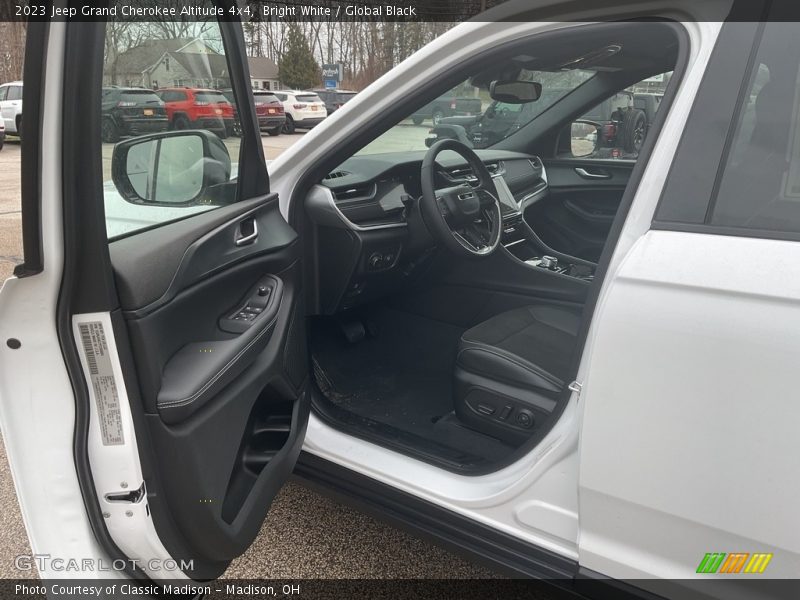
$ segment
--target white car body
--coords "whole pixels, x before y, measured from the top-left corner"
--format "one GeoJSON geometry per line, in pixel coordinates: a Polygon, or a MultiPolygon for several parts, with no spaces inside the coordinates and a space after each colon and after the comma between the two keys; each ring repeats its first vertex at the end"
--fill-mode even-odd
{"type": "Polygon", "coordinates": [[[7,133],[18,134],[17,125],[22,116],[23,104],[22,94],[23,82],[19,81],[15,81],[0,85],[0,113],[7,133]]]}
{"type": "MultiPolygon", "coordinates": [[[[693,587],[698,563],[707,551],[774,553],[766,578],[791,578],[800,573],[800,481],[796,476],[800,445],[800,405],[791,393],[800,321],[800,247],[797,242],[652,230],[652,220],[688,117],[722,25],[705,21],[698,3],[655,1],[650,4],[651,13],[681,21],[690,50],[680,87],[640,181],[602,287],[570,402],[556,425],[533,450],[502,470],[475,477],[455,474],[351,436],[311,415],[303,450],[572,561],[590,571],[652,588],[654,579],[673,579],[677,595],[693,587]]],[[[43,215],[47,269],[38,276],[7,281],[0,295],[0,339],[26,338],[21,350],[0,349],[0,420],[33,551],[68,556],[103,555],[91,533],[82,500],[70,468],[74,403],[53,323],[61,274],[60,186],[48,182],[43,215]],[[49,439],[46,452],[38,442],[49,439]]],[[[513,16],[530,10],[526,2],[509,2],[495,10],[511,22],[468,22],[453,28],[374,83],[269,164],[271,189],[280,195],[282,212],[287,219],[296,183],[353,128],[366,127],[421,83],[446,75],[466,57],[515,39],[587,23],[606,15],[604,7],[568,17],[571,22],[514,22],[513,16]]],[[[59,71],[47,77],[46,112],[51,151],[46,168],[59,172],[60,86],[59,71]]],[[[143,525],[114,532],[115,542],[130,552],[163,552],[153,530],[143,525]]],[[[57,43],[48,47],[48,64],[62,64],[57,43]]],[[[52,23],[55,39],[63,33],[64,23],[52,23]]],[[[137,464],[134,446],[125,460],[137,464]]],[[[293,101],[284,101],[288,116],[293,101]]]]}
{"type": "Polygon", "coordinates": [[[325,103],[319,99],[316,101],[304,101],[301,96],[317,96],[315,92],[307,92],[295,90],[279,90],[273,92],[283,104],[287,120],[290,118],[296,127],[302,128],[315,126],[322,122],[328,115],[325,103]]]}

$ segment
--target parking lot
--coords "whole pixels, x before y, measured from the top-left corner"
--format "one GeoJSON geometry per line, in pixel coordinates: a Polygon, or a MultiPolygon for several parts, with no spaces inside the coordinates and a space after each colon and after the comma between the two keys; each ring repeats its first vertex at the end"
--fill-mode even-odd
{"type": "MultiPolygon", "coordinates": [[[[295,484],[289,484],[281,492],[272,507],[264,527],[250,550],[231,565],[225,576],[243,578],[376,578],[474,578],[495,576],[491,572],[295,484]]],[[[0,153],[0,282],[10,276],[15,265],[22,262],[20,218],[20,148],[18,142],[9,139],[0,153]]],[[[0,578],[35,577],[35,573],[16,571],[13,557],[30,552],[20,514],[4,449],[0,446],[0,523],[3,533],[0,537],[0,578]]],[[[409,124],[387,135],[380,143],[385,151],[421,148],[428,128],[409,124]]],[[[291,145],[302,139],[303,133],[273,137],[262,136],[266,159],[274,158],[291,145]]],[[[104,145],[104,163],[110,165],[112,144],[104,145]]],[[[227,141],[234,157],[237,139],[227,141]]]]}

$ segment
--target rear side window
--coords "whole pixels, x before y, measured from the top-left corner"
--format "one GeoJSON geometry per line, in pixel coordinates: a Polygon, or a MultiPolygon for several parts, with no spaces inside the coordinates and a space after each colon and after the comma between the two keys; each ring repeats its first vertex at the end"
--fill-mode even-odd
{"type": "Polygon", "coordinates": [[[8,89],[6,100],[10,101],[17,100],[22,100],[22,90],[23,90],[22,86],[9,86],[8,89]]]}
{"type": "Polygon", "coordinates": [[[717,192],[709,210],[707,222],[714,226],[781,232],[800,233],[800,40],[794,23],[768,22],[765,27],[748,80],[744,89],[734,131],[718,180],[717,192]]]}
{"type": "Polygon", "coordinates": [[[7,86],[3,87],[0,87],[0,101],[2,101],[6,100],[6,99],[8,88],[7,86]]]}

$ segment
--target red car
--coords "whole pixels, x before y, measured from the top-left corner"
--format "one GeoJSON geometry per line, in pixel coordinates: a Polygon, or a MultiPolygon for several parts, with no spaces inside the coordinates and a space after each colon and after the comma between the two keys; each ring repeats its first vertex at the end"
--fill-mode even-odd
{"type": "Polygon", "coordinates": [[[161,88],[156,92],[165,104],[166,111],[172,129],[205,129],[213,131],[222,137],[226,137],[234,131],[234,108],[225,96],[219,90],[182,87],[161,88]]]}

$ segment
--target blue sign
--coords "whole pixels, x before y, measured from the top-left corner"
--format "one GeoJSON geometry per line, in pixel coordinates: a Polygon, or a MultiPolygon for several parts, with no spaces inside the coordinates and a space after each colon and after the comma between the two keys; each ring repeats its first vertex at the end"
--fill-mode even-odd
{"type": "Polygon", "coordinates": [[[324,82],[324,87],[327,89],[335,89],[337,86],[337,81],[334,79],[325,79],[324,82]]]}

